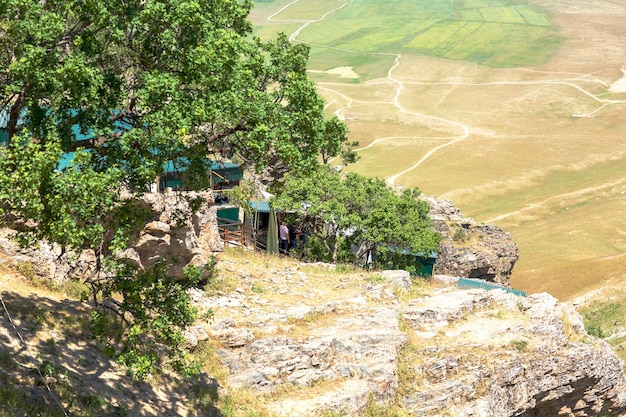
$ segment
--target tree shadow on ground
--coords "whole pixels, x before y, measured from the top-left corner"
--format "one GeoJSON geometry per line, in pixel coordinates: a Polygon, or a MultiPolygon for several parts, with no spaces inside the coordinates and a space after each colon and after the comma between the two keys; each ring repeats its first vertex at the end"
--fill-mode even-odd
{"type": "Polygon", "coordinates": [[[132,382],[120,365],[94,347],[95,342],[90,339],[89,315],[91,310],[89,304],[70,300],[57,300],[34,294],[24,295],[3,291],[0,295],[2,302],[0,309],[0,416],[31,415],[52,416],[131,416],[135,417],[162,416],[183,416],[188,415],[218,417],[223,414],[213,406],[217,393],[217,382],[203,375],[190,380],[181,380],[167,376],[161,376],[150,384],[132,382]]]}

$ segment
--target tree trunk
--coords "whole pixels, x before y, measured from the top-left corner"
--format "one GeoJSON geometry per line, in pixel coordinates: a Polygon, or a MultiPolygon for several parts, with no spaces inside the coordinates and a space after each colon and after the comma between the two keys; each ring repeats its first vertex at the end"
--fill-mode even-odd
{"type": "Polygon", "coordinates": [[[28,84],[25,83],[16,98],[10,110],[9,115],[9,119],[7,123],[7,128],[9,140],[9,144],[11,143],[11,139],[17,132],[17,126],[20,118],[20,114],[26,102],[26,95],[28,91],[28,84]]]}

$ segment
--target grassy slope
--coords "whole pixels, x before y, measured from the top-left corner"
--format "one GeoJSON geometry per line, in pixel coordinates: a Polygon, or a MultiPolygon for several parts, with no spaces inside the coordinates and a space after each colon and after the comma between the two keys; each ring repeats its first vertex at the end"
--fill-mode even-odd
{"type": "MultiPolygon", "coordinates": [[[[620,76],[618,54],[612,56],[609,39],[620,40],[619,15],[601,10],[601,6],[576,9],[578,14],[560,15],[571,10],[556,3],[545,2],[551,14],[535,6],[495,0],[473,0],[452,2],[355,0],[318,22],[309,24],[296,39],[313,44],[310,68],[322,71],[349,65],[361,76],[356,80],[318,73],[312,74],[329,104],[328,111],[345,116],[353,138],[364,146],[379,141],[360,153],[363,159],[349,169],[368,175],[388,177],[411,166],[429,151],[462,135],[461,125],[468,127],[469,138],[438,151],[420,166],[398,179],[397,185],[418,186],[426,193],[452,199],[468,216],[500,225],[511,232],[522,253],[512,280],[515,286],[530,292],[548,291],[564,300],[616,276],[624,275],[623,263],[614,261],[626,253],[626,226],[617,220],[625,216],[623,204],[626,124],[621,117],[623,104],[603,106],[595,97],[626,101],[626,94],[608,94],[607,86],[620,76]],[[597,13],[597,21],[616,20],[606,33],[591,21],[597,13]],[[575,113],[589,114],[601,108],[596,119],[570,117],[575,113]],[[403,57],[393,71],[393,79],[386,79],[397,54],[403,57]]],[[[258,5],[254,17],[262,35],[272,32],[282,19],[315,20],[345,2],[309,2],[301,0],[274,16],[274,22],[263,19],[288,3],[279,0],[258,5]]]]}

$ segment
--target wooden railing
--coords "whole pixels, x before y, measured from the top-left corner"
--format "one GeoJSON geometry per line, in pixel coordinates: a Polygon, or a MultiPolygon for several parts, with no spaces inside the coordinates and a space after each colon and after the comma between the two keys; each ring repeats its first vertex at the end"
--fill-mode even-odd
{"type": "Polygon", "coordinates": [[[234,246],[239,246],[244,247],[258,251],[266,251],[267,245],[267,237],[261,234],[257,231],[243,223],[226,219],[218,218],[218,227],[220,235],[225,245],[234,246]]]}

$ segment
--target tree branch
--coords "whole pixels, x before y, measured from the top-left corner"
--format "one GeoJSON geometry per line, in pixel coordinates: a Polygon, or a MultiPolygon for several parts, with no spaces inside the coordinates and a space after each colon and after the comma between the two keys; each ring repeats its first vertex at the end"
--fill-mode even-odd
{"type": "Polygon", "coordinates": [[[251,132],[253,129],[250,127],[245,125],[245,119],[242,119],[239,124],[233,127],[222,129],[217,132],[215,128],[211,128],[212,134],[205,136],[205,143],[208,144],[220,140],[236,133],[243,132],[251,132]]]}
{"type": "Polygon", "coordinates": [[[112,139],[118,139],[121,137],[121,133],[115,133],[107,137],[106,136],[74,141],[65,151],[70,152],[75,151],[81,148],[86,149],[93,149],[102,147],[108,141],[112,139]]]}
{"type": "Polygon", "coordinates": [[[10,142],[12,137],[16,134],[17,130],[17,126],[20,116],[20,114],[26,103],[26,96],[29,89],[29,84],[25,82],[11,107],[9,114],[9,119],[7,123],[7,128],[10,142]]]}

